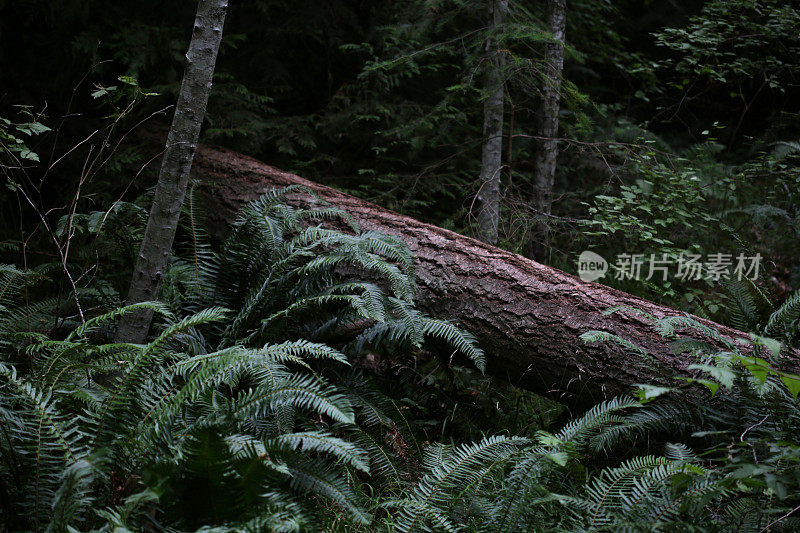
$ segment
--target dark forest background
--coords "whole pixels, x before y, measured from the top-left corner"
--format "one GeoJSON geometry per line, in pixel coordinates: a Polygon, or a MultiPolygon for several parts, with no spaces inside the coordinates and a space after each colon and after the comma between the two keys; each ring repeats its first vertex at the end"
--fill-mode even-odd
{"type": "MultiPolygon", "coordinates": [[[[501,25],[490,25],[486,8],[503,0],[230,0],[200,139],[463,235],[482,237],[477,223],[487,101],[493,64],[501,82],[503,124],[497,245],[575,275],[582,250],[599,253],[613,266],[601,283],[660,304],[673,316],[647,317],[669,354],[655,354],[607,331],[574,331],[577,321],[564,306],[564,328],[535,324],[546,332],[575,332],[577,355],[603,343],[647,369],[648,383],[627,383],[634,371],[619,369],[628,393],[604,399],[559,395],[560,382],[539,395],[504,380],[467,325],[429,317],[416,308],[414,257],[399,238],[354,229],[337,206],[299,208],[285,191],[269,191],[223,229],[208,226],[206,199],[191,181],[156,301],[124,305],[159,175],[159,157],[181,87],[197,1],[0,0],[0,519],[2,531],[800,531],[800,366],[800,0],[511,0],[501,25]],[[762,258],[754,279],[617,277],[614,260],[622,254],[709,257],[718,253],[762,258]],[[537,160],[547,145],[541,135],[554,39],[547,18],[554,5],[567,6],[552,208],[537,208],[537,160]],[[120,341],[116,325],[120,316],[145,311],[156,316],[144,342],[120,341]],[[698,316],[738,329],[738,342],[698,316]],[[680,372],[662,362],[681,361],[680,372]]],[[[637,328],[632,309],[597,310],[610,323],[637,328]]]]}
{"type": "MultiPolygon", "coordinates": [[[[697,249],[707,253],[757,246],[770,257],[776,292],[785,297],[799,275],[787,259],[797,254],[797,180],[784,165],[796,156],[798,97],[798,12],[795,2],[572,1],[567,10],[567,44],[560,116],[560,142],[548,263],[574,272],[576,253],[588,247],[606,255],[697,249]],[[721,228],[711,237],[705,229],[721,228]]],[[[231,4],[201,140],[244,152],[270,164],[337,187],[430,222],[470,234],[474,229],[475,195],[479,187],[486,10],[482,2],[308,2],[250,1],[231,4]]],[[[141,98],[116,126],[119,134],[146,118],[141,130],[164,128],[179,87],[194,2],[148,3],[73,1],[59,2],[4,2],[0,24],[3,116],[20,122],[19,104],[59,134],[34,138],[29,143],[57,157],[125,108],[133,96],[119,76],[134,77],[143,92],[158,94],[141,98]],[[118,90],[97,96],[104,86],[118,90]]],[[[544,2],[518,2],[511,5],[500,44],[508,55],[503,74],[506,104],[500,243],[521,252],[534,220],[532,178],[543,67],[544,2]]],[[[132,179],[146,159],[127,141],[90,185],[94,194],[80,200],[101,204],[113,198],[134,199],[153,182],[146,172],[132,179]]],[[[56,206],[66,192],[67,176],[79,173],[91,142],[81,145],[41,185],[42,203],[56,206]]],[[[665,289],[638,283],[622,288],[657,300],[665,289]]],[[[6,229],[19,225],[13,200],[3,208],[6,229]]]]}

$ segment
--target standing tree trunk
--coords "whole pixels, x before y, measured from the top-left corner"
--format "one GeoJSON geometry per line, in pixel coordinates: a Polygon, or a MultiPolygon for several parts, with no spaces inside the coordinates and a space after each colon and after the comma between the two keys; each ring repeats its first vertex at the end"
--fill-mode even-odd
{"type": "Polygon", "coordinates": [[[541,118],[537,134],[540,141],[535,162],[534,175],[534,183],[536,198],[537,219],[532,236],[527,245],[526,255],[541,262],[547,258],[549,235],[549,220],[553,197],[553,190],[557,156],[557,138],[559,126],[560,96],[564,54],[566,11],[566,0],[548,0],[547,13],[547,26],[552,38],[545,46],[545,73],[542,92],[541,118]]]}
{"type": "MultiPolygon", "coordinates": [[[[156,299],[168,262],[186,190],[195,151],[211,88],[216,59],[220,45],[228,0],[199,0],[198,8],[190,45],[186,57],[187,61],[181,88],[166,146],[148,222],[134,270],[127,300],[128,304],[137,303],[156,299]]],[[[128,313],[122,317],[116,337],[117,342],[143,343],[146,337],[152,320],[152,310],[128,313]]]]}
{"type": "Polygon", "coordinates": [[[486,44],[486,49],[489,55],[485,86],[487,94],[484,104],[482,163],[480,175],[480,189],[477,196],[478,204],[478,238],[489,244],[497,244],[500,203],[500,183],[502,163],[503,103],[503,85],[502,78],[503,54],[496,48],[496,38],[497,28],[501,25],[508,6],[508,0],[489,0],[489,11],[490,19],[489,34],[486,44]]]}

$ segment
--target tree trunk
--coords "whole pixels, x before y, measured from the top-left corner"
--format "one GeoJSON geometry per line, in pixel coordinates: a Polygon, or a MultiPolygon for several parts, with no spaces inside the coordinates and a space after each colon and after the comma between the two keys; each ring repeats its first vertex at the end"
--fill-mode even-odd
{"type": "Polygon", "coordinates": [[[478,207],[477,221],[478,225],[478,238],[486,243],[497,244],[500,209],[500,183],[502,163],[503,116],[503,83],[502,79],[503,55],[497,48],[495,39],[497,28],[501,25],[508,6],[508,0],[489,0],[489,14],[490,22],[486,50],[489,56],[486,72],[486,97],[484,104],[482,163],[480,175],[480,189],[477,195],[478,207]]]}
{"type": "MultiPolygon", "coordinates": [[[[590,330],[603,330],[623,337],[646,349],[665,367],[685,372],[692,359],[672,353],[667,341],[654,331],[645,315],[625,309],[605,317],[601,312],[613,306],[628,306],[657,317],[672,316],[682,313],[599,284],[582,282],[579,278],[470,238],[393,212],[368,202],[279,170],[245,156],[219,148],[199,146],[194,169],[203,182],[202,190],[209,204],[208,212],[217,237],[221,237],[243,203],[254,200],[268,188],[300,184],[310,188],[321,198],[347,210],[365,230],[375,230],[398,236],[415,252],[418,281],[417,306],[434,316],[452,319],[473,333],[487,354],[487,371],[512,383],[554,398],[568,405],[584,407],[604,398],[627,391],[635,383],[662,383],[675,386],[675,381],[666,381],[643,357],[607,343],[586,344],[578,335],[590,330]]],[[[292,204],[309,207],[318,201],[308,194],[297,194],[291,197],[292,204]]],[[[698,318],[702,324],[718,328],[723,335],[734,338],[748,335],[698,318]]],[[[797,369],[797,354],[793,353],[788,366],[797,369]]]]}
{"type": "Polygon", "coordinates": [[[557,139],[559,126],[560,96],[563,67],[566,17],[566,0],[547,0],[547,27],[552,39],[545,45],[545,66],[546,72],[543,81],[539,128],[537,134],[539,141],[534,170],[534,184],[536,200],[537,219],[525,254],[540,261],[544,261],[548,254],[549,229],[557,155],[557,139]]]}
{"type": "MultiPolygon", "coordinates": [[[[147,226],[134,270],[127,300],[128,304],[157,300],[159,288],[167,266],[185,194],[194,155],[211,88],[216,59],[220,44],[227,6],[227,0],[200,0],[190,44],[186,57],[187,62],[173,121],[167,137],[165,150],[147,226]]],[[[152,320],[151,310],[125,314],[121,319],[116,338],[117,342],[143,343],[146,337],[152,320]]]]}

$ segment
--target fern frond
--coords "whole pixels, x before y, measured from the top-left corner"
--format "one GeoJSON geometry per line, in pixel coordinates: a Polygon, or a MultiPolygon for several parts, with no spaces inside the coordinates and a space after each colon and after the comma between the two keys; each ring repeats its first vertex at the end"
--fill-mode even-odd
{"type": "Polygon", "coordinates": [[[591,435],[600,431],[613,415],[614,413],[626,410],[641,408],[641,404],[637,401],[628,397],[617,397],[603,402],[593,407],[585,414],[580,418],[569,423],[565,426],[555,435],[558,440],[567,443],[571,443],[579,447],[589,440],[591,435]]]}
{"type": "Polygon", "coordinates": [[[305,452],[313,452],[330,454],[340,461],[356,469],[366,473],[370,472],[368,461],[363,450],[351,443],[324,432],[314,431],[315,432],[286,433],[268,441],[264,444],[268,449],[272,447],[280,448],[284,446],[292,450],[297,449],[305,452]]]}
{"type": "Polygon", "coordinates": [[[423,335],[429,335],[444,341],[458,350],[470,359],[481,372],[485,371],[486,363],[484,352],[476,346],[477,340],[468,332],[459,328],[447,321],[425,317],[421,317],[423,335]]]}
{"type": "Polygon", "coordinates": [[[234,414],[240,417],[262,417],[283,404],[291,405],[323,414],[337,421],[345,423],[354,423],[354,417],[351,404],[348,399],[337,391],[334,387],[326,386],[317,378],[293,375],[275,385],[263,386],[251,390],[237,398],[233,407],[234,414]]]}
{"type": "Polygon", "coordinates": [[[654,369],[660,369],[664,366],[646,350],[638,346],[627,339],[611,333],[597,330],[593,330],[581,334],[579,337],[586,343],[603,342],[612,342],[624,347],[629,351],[639,356],[644,360],[641,364],[645,364],[654,367],[654,369]]]}
{"type": "Polygon", "coordinates": [[[764,329],[765,334],[770,335],[780,335],[787,334],[789,331],[798,329],[796,323],[800,317],[800,289],[790,296],[776,311],[774,311],[770,316],[764,329]]]}
{"type": "Polygon", "coordinates": [[[85,337],[87,333],[92,331],[104,323],[110,321],[117,319],[125,314],[145,309],[161,314],[168,317],[172,316],[170,310],[161,302],[156,301],[152,302],[143,302],[120,307],[96,317],[91,318],[81,325],[73,330],[64,340],[69,341],[85,337]]]}
{"type": "Polygon", "coordinates": [[[358,498],[349,486],[339,477],[329,473],[324,463],[316,461],[302,461],[288,467],[291,474],[290,485],[293,489],[303,492],[309,492],[317,494],[330,500],[349,513],[352,519],[358,523],[365,525],[371,523],[371,517],[362,509],[362,505],[358,498]]]}
{"type": "Polygon", "coordinates": [[[458,446],[452,449],[452,455],[443,460],[418,482],[413,491],[401,504],[395,527],[397,531],[411,532],[425,529],[424,521],[431,514],[424,510],[433,508],[442,514],[448,507],[453,499],[464,496],[465,491],[476,484],[495,467],[505,461],[525,443],[526,439],[495,436],[485,438],[478,443],[458,446]]]}

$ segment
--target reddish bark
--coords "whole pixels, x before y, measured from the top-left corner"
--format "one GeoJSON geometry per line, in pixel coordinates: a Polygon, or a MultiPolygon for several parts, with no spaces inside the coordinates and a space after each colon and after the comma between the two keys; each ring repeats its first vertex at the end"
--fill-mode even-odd
{"type": "MultiPolygon", "coordinates": [[[[487,371],[510,382],[569,404],[583,406],[630,389],[632,384],[660,382],[659,374],[641,357],[610,343],[586,344],[578,336],[588,330],[602,330],[621,336],[646,349],[666,367],[682,371],[692,362],[686,356],[672,354],[667,341],[655,332],[644,316],[626,309],[604,317],[602,311],[615,306],[629,306],[657,317],[680,315],[678,311],[596,283],[585,283],[577,277],[468,237],[399,214],[331,188],[317,184],[231,151],[200,145],[195,158],[194,170],[204,182],[203,189],[212,203],[211,212],[219,227],[224,227],[243,203],[257,198],[266,188],[301,184],[313,190],[319,197],[347,210],[365,230],[375,230],[399,236],[416,255],[418,282],[418,306],[429,314],[454,320],[474,334],[487,354],[487,371]]],[[[701,319],[697,320],[732,338],[747,337],[744,333],[701,319]]],[[[295,195],[292,201],[304,207],[315,202],[309,195],[295,195]]],[[[792,353],[788,366],[797,369],[797,353],[792,353]]]]}

